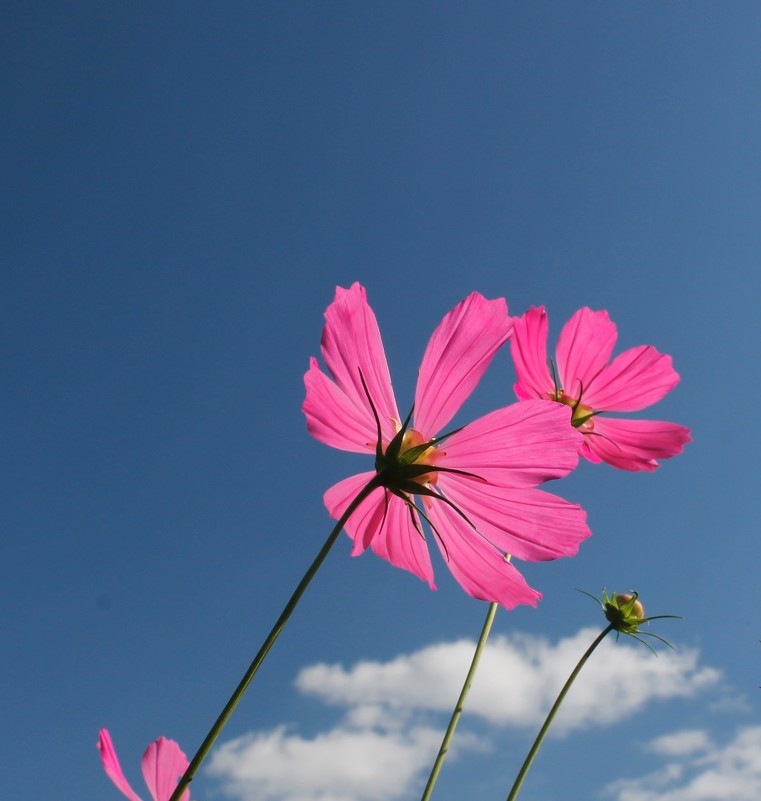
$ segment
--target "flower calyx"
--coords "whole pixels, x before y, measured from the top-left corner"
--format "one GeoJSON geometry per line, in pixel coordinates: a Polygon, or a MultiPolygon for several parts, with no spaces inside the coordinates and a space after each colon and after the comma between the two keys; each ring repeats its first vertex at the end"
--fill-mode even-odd
{"type": "Polygon", "coordinates": [[[360,377],[375,420],[377,433],[375,461],[376,479],[378,485],[403,498],[410,495],[428,496],[444,500],[441,495],[432,488],[436,483],[438,472],[448,472],[466,476],[479,480],[483,480],[474,474],[452,468],[444,467],[436,464],[436,460],[445,454],[437,448],[444,440],[461,430],[456,429],[440,436],[427,439],[418,431],[410,426],[414,410],[414,405],[402,424],[396,421],[398,430],[395,435],[384,448],[380,420],[360,370],[360,377]]]}
{"type": "Polygon", "coordinates": [[[588,434],[594,432],[594,417],[601,413],[581,403],[584,388],[580,381],[578,397],[573,397],[565,392],[560,383],[556,363],[551,358],[550,363],[550,370],[554,387],[553,391],[546,395],[552,401],[558,402],[570,407],[572,411],[571,424],[583,433],[588,434]]]}

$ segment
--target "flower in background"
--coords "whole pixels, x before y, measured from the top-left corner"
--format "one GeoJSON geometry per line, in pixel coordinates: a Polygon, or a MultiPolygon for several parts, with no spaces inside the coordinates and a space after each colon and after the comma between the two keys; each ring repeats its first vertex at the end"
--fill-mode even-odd
{"type": "Polygon", "coordinates": [[[403,423],[398,411],[376,318],[367,302],[364,288],[356,283],[349,289],[337,288],[334,302],[328,308],[320,347],[331,379],[313,358],[305,378],[306,396],[303,408],[311,435],[334,448],[375,455],[375,470],[350,477],[330,488],[323,499],[331,516],[338,520],[363,487],[373,480],[377,486],[350,517],[345,529],[354,542],[352,556],[371,548],[376,554],[422,579],[435,589],[432,565],[421,522],[426,520],[452,573],[469,595],[511,608],[520,603],[536,604],[541,595],[528,585],[506,555],[534,562],[575,554],[581,541],[590,534],[581,507],[534,488],[541,482],[566,475],[576,466],[581,435],[569,424],[571,413],[567,407],[536,402],[503,407],[457,430],[440,435],[478,383],[496,351],[508,339],[512,326],[504,299],[488,300],[475,292],[444,317],[427,346],[418,375],[413,413],[403,423]]]}
{"type": "MultiPolygon", "coordinates": [[[[187,758],[175,741],[162,737],[148,746],[141,760],[141,766],[145,782],[154,801],[168,801],[176,788],[179,780],[189,765],[187,758]]],[[[119,790],[131,801],[142,801],[132,789],[123,774],[108,731],[102,728],[97,746],[100,752],[102,764],[106,773],[119,790]]],[[[188,801],[191,792],[187,789],[181,797],[181,801],[188,801]]]]}
{"type": "Polygon", "coordinates": [[[689,429],[677,424],[659,421],[620,419],[598,416],[604,412],[628,412],[641,410],[659,401],[679,382],[679,376],[673,368],[671,357],[660,353],[653,346],[640,346],[626,350],[609,363],[617,338],[617,330],[606,311],[594,311],[586,307],[578,310],[564,326],[557,343],[556,358],[551,372],[547,362],[547,317],[544,307],[532,307],[523,317],[515,320],[511,346],[518,379],[514,389],[520,400],[542,399],[554,401],[572,408],[572,424],[585,435],[581,454],[594,463],[606,462],[617,468],[633,471],[652,471],[659,465],[657,460],[671,457],[681,452],[685,444],[691,441],[689,429]]]}

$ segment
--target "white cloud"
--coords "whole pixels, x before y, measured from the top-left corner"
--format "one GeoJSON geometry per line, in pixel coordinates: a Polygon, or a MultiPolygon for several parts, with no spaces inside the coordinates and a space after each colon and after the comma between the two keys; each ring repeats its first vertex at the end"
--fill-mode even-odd
{"type": "Polygon", "coordinates": [[[341,726],[311,739],[305,739],[280,727],[272,731],[243,737],[225,744],[214,754],[209,770],[210,775],[223,777],[226,791],[243,800],[276,801],[377,801],[399,798],[424,769],[430,765],[440,742],[441,732],[427,727],[413,727],[406,733],[355,729],[341,726]]]}
{"type": "MultiPolygon", "coordinates": [[[[651,700],[691,696],[719,682],[721,673],[713,669],[697,667],[698,651],[688,648],[660,653],[658,658],[639,644],[607,638],[582,671],[555,722],[555,732],[562,733],[592,725],[613,723],[637,712],[651,700]]],[[[338,665],[318,664],[301,670],[295,682],[299,690],[333,705],[361,708],[366,705],[402,710],[449,711],[459,690],[475,645],[470,640],[429,646],[409,655],[402,655],[388,662],[360,662],[348,669],[338,665]]],[[[540,724],[574,665],[598,632],[593,629],[585,629],[554,644],[543,638],[524,635],[494,638],[485,651],[468,704],[468,715],[478,715],[500,726],[535,727],[540,724]]]]}
{"type": "Polygon", "coordinates": [[[698,731],[677,732],[654,740],[649,746],[651,750],[671,758],[662,769],[638,778],[621,780],[613,783],[606,788],[606,794],[620,801],[757,801],[761,796],[761,726],[748,726],[738,730],[732,739],[722,745],[714,744],[706,732],[698,731]]]}
{"type": "MultiPolygon", "coordinates": [[[[296,689],[342,710],[342,718],[333,728],[309,738],[283,726],[241,737],[220,747],[212,757],[208,773],[221,779],[228,794],[243,801],[394,801],[422,787],[473,654],[474,643],[466,640],[432,645],[384,662],[361,661],[351,666],[316,664],[299,671],[296,689]]],[[[698,652],[688,648],[655,656],[641,645],[610,639],[600,646],[577,681],[557,719],[554,728],[562,733],[594,725],[607,725],[629,717],[652,700],[691,696],[720,682],[719,671],[697,666],[698,652]]],[[[554,644],[543,638],[525,635],[494,638],[485,651],[466,709],[466,719],[480,718],[498,726],[537,729],[573,666],[598,632],[588,628],[554,644]]],[[[704,747],[704,743],[683,733],[681,738],[660,741],[659,754],[686,754],[704,747]]],[[[462,725],[455,739],[453,752],[487,748],[486,740],[464,732],[462,725]]]]}
{"type": "Polygon", "coordinates": [[[708,749],[710,742],[708,735],[704,730],[682,730],[654,739],[649,745],[649,750],[665,756],[684,756],[708,749]]]}

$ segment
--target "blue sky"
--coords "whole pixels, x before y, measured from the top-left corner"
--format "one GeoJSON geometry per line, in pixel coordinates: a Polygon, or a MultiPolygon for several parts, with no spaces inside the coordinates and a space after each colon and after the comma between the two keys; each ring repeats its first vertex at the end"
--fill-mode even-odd
{"type": "MultiPolygon", "coordinates": [[[[658,628],[678,649],[659,658],[622,642],[601,653],[523,789],[534,798],[703,801],[728,797],[756,801],[761,783],[761,677],[757,420],[761,230],[761,9],[754,3],[303,3],[35,4],[8,2],[0,29],[3,74],[0,483],[1,530],[0,797],[5,801],[46,797],[86,801],[121,797],[101,771],[95,745],[99,728],[109,727],[126,773],[145,800],[138,762],[147,743],[166,734],[192,754],[331,527],[321,499],[327,486],[368,465],[360,457],[334,451],[309,438],[300,409],[308,358],[318,353],[323,313],[337,286],[360,280],[379,319],[400,408],[411,402],[419,359],[438,320],[470,291],[507,298],[512,314],[544,303],[553,337],[577,307],[606,308],[619,328],[619,349],[646,343],[672,355],[683,380],[648,416],[689,425],[695,442],[650,476],[585,464],[551,489],[586,508],[593,533],[576,558],[522,568],[545,598],[538,606],[498,614],[492,647],[435,798],[503,798],[561,675],[603,621],[593,603],[574,590],[639,589],[649,612],[685,615],[658,628]]],[[[210,766],[193,783],[195,801],[389,801],[418,798],[486,606],[465,596],[438,559],[437,592],[370,554],[353,560],[342,537],[228,727],[210,766]]],[[[504,350],[462,412],[462,421],[512,401],[513,366],[504,350]]]]}

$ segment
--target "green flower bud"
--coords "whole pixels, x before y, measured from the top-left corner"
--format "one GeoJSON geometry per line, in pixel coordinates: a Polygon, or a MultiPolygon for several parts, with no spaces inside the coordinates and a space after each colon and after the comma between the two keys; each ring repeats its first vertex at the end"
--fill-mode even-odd
{"type": "Polygon", "coordinates": [[[642,635],[650,637],[660,641],[671,647],[670,643],[658,635],[648,631],[642,631],[641,626],[648,623],[652,620],[679,617],[672,615],[662,615],[646,617],[644,607],[635,590],[624,593],[615,593],[609,596],[604,588],[602,600],[582,590],[586,594],[598,601],[610,625],[610,629],[615,630],[617,635],[624,634],[631,636],[643,643],[653,650],[649,643],[642,639],[642,635]]]}

